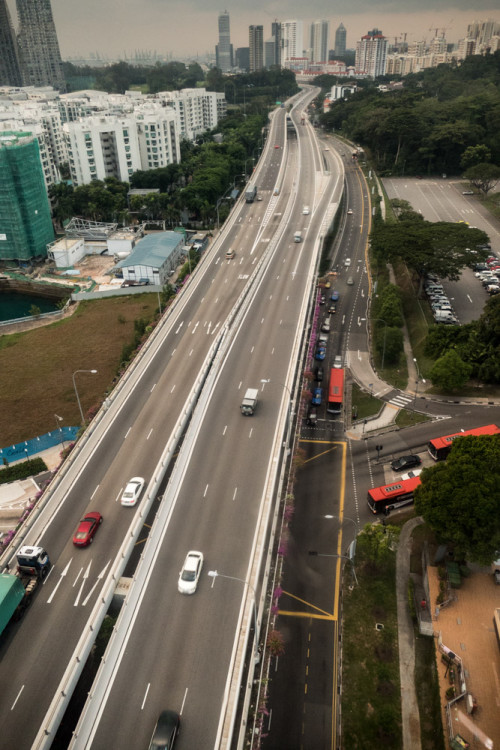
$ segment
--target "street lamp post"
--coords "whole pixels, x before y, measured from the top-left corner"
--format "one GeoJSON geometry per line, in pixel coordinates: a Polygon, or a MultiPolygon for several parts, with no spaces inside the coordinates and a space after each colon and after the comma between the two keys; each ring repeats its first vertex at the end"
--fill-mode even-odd
{"type": "Polygon", "coordinates": [[[79,373],[86,373],[97,374],[98,371],[94,369],[90,370],[85,370],[81,369],[83,370],[78,370],[74,372],[72,377],[74,389],[81,416],[81,424],[84,425],[85,421],[81,404],[77,388],[76,386],[75,375],[79,373]]]}
{"type": "Polygon", "coordinates": [[[252,592],[254,600],[253,612],[254,618],[254,656],[257,657],[258,653],[258,641],[259,639],[257,613],[257,596],[254,587],[249,582],[244,579],[219,573],[216,569],[208,571],[208,576],[215,580],[216,577],[221,577],[226,579],[239,581],[248,587],[252,592]]]}
{"type": "Polygon", "coordinates": [[[415,415],[416,406],[416,402],[418,395],[418,387],[420,380],[424,385],[427,381],[421,377],[417,360],[414,356],[413,360],[417,371],[417,378],[415,382],[415,392],[414,396],[412,414],[413,414],[412,421],[414,421],[415,415]]]}
{"type": "Polygon", "coordinates": [[[338,558],[347,560],[351,562],[354,580],[358,586],[358,582],[355,570],[354,562],[348,555],[332,554],[320,553],[315,550],[309,550],[308,553],[310,556],[321,557],[325,557],[338,558]]]}
{"type": "Polygon", "coordinates": [[[375,322],[380,322],[384,323],[384,331],[383,348],[381,366],[381,370],[385,369],[384,368],[385,354],[386,346],[386,342],[387,324],[385,320],[377,318],[373,318],[375,319],[371,319],[375,322]]]}
{"type": "Polygon", "coordinates": [[[56,420],[56,429],[59,430],[61,438],[62,445],[64,450],[65,446],[64,442],[65,443],[63,435],[62,429],[59,423],[63,421],[63,417],[59,416],[58,414],[54,414],[54,416],[56,420]]]}
{"type": "MultiPolygon", "coordinates": [[[[289,387],[281,382],[277,382],[277,384],[284,388],[287,392],[289,396],[288,417],[289,426],[289,430],[291,429],[292,415],[292,410],[293,400],[291,391],[289,387]]],[[[261,384],[271,383],[271,379],[261,379],[261,384]]],[[[287,443],[288,441],[288,435],[287,437],[287,443]]]]}

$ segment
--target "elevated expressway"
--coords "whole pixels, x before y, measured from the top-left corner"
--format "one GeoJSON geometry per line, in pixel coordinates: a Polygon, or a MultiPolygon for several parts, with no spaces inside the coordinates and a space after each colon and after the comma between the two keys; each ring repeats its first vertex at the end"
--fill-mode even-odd
{"type": "MultiPolygon", "coordinates": [[[[240,203],[227,230],[205,257],[200,268],[164,320],[138,362],[93,425],[25,540],[44,544],[56,564],[26,619],[10,631],[2,645],[0,715],[2,729],[1,748],[49,747],[63,709],[115,587],[127,555],[141,529],[148,506],[161,500],[158,518],[143,556],[151,554],[151,566],[142,564],[132,590],[141,588],[135,619],[99,724],[93,724],[91,746],[119,746],[143,747],[148,741],[157,713],[166,705],[183,711],[182,746],[211,746],[227,731],[217,717],[229,706],[227,676],[234,668],[233,642],[249,618],[245,588],[218,578],[212,590],[204,579],[196,596],[187,600],[176,593],[176,578],[187,548],[203,549],[207,567],[247,580],[255,567],[259,587],[262,580],[264,559],[256,538],[269,518],[276,481],[276,463],[267,460],[286,426],[288,399],[278,382],[293,384],[297,331],[304,328],[319,236],[324,233],[323,215],[328,214],[334,188],[341,190],[342,178],[324,178],[323,162],[307,128],[298,127],[299,140],[286,140],[283,109],[276,113],[257,182],[265,200],[248,206],[240,203]],[[71,533],[85,510],[98,508],[106,518],[93,546],[86,552],[72,548],[71,533]],[[124,483],[135,474],[151,478],[145,498],[133,516],[117,502],[124,483]],[[199,393],[200,401],[168,490],[156,497],[165,468],[199,393]],[[243,386],[267,379],[258,414],[246,421],[237,412],[243,386]],[[296,228],[303,228],[305,241],[298,246],[291,241],[296,228]],[[237,250],[234,261],[222,260],[227,246],[237,250]],[[316,208],[311,217],[301,216],[303,202],[316,208]],[[152,577],[143,588],[145,572],[152,577]],[[134,654],[140,664],[128,662],[134,654]]],[[[80,729],[77,743],[86,742],[80,729]]]]}

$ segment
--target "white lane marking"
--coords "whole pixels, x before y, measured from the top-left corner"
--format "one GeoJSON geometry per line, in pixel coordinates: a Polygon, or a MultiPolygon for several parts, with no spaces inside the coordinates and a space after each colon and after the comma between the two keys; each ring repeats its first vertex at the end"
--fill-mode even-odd
{"type": "MultiPolygon", "coordinates": [[[[187,698],[188,688],[186,688],[183,700],[181,704],[180,715],[182,715],[186,699],[187,698]]],[[[214,579],[215,581],[215,578],[214,579]]]]}
{"type": "Polygon", "coordinates": [[[189,356],[190,358],[194,350],[193,348],[189,353],[188,357],[189,356]]]}
{"type": "Polygon", "coordinates": [[[51,603],[58,588],[63,579],[66,575],[71,564],[73,558],[71,558],[62,572],[60,576],[60,578],[54,589],[52,593],[47,601],[47,603],[51,603]]]}
{"type": "Polygon", "coordinates": [[[239,389],[241,389],[242,383],[242,381],[240,381],[238,388],[239,389]]]}
{"type": "Polygon", "coordinates": [[[209,485],[210,484],[207,484],[204,492],[203,497],[206,497],[209,485]]]}
{"type": "Polygon", "coordinates": [[[118,493],[115,499],[115,502],[117,502],[123,491],[123,486],[118,493]]]}
{"type": "Polygon", "coordinates": [[[253,430],[253,428],[251,428],[249,434],[249,438],[251,438],[253,430]]]}
{"type": "Polygon", "coordinates": [[[290,300],[289,299],[289,294],[286,298],[286,301],[290,300]]]}
{"type": "Polygon", "coordinates": [[[24,689],[24,685],[23,685],[20,690],[16,697],[14,702],[11,707],[11,710],[13,710],[21,694],[24,689]]]}
{"type": "Polygon", "coordinates": [[[280,327],[282,324],[282,318],[279,322],[280,327]]]}
{"type": "Polygon", "coordinates": [[[262,318],[261,321],[261,325],[262,325],[265,319],[266,318],[262,318]]]}
{"type": "Polygon", "coordinates": [[[95,589],[104,576],[108,567],[111,563],[111,559],[110,559],[99,575],[97,577],[96,581],[94,585],[91,589],[89,593],[83,602],[83,607],[87,604],[95,589]]]}
{"type": "Polygon", "coordinates": [[[175,354],[176,350],[176,348],[174,348],[171,354],[171,357],[175,354]]]}
{"type": "Polygon", "coordinates": [[[130,426],[126,433],[124,437],[125,440],[128,436],[132,428],[130,426]]]}
{"type": "Polygon", "coordinates": [[[217,303],[219,299],[219,298],[218,296],[215,300],[215,303],[217,303]]]}
{"type": "Polygon", "coordinates": [[[99,487],[99,484],[98,484],[95,489],[90,499],[92,500],[97,491],[99,487]]]}
{"type": "Polygon", "coordinates": [[[345,315],[343,315],[342,318],[342,325],[344,325],[345,321],[345,315]]]}
{"type": "Polygon", "coordinates": [[[150,393],[152,393],[156,386],[156,382],[154,385],[153,383],[152,389],[151,387],[150,393]]]}
{"type": "Polygon", "coordinates": [[[78,582],[79,578],[83,571],[83,567],[81,567],[75,579],[72,587],[74,588],[78,582]]]}
{"type": "Polygon", "coordinates": [[[147,697],[150,687],[150,683],[148,683],[146,689],[145,693],[141,707],[141,710],[143,710],[146,702],[147,697]]]}
{"type": "Polygon", "coordinates": [[[273,346],[271,353],[273,356],[275,349],[273,346]]]}
{"type": "Polygon", "coordinates": [[[472,303],[473,302],[472,299],[468,293],[467,296],[468,300],[472,303]]]}
{"type": "Polygon", "coordinates": [[[237,487],[235,487],[233,495],[233,501],[235,500],[237,493],[237,487]]]}
{"type": "Polygon", "coordinates": [[[227,429],[227,425],[226,425],[223,430],[223,437],[226,433],[227,429]]]}
{"type": "Polygon", "coordinates": [[[149,440],[149,438],[151,435],[153,431],[153,429],[152,427],[148,434],[146,440],[149,440]]]}
{"type": "Polygon", "coordinates": [[[254,347],[255,349],[254,345],[251,349],[251,353],[255,352],[254,351],[254,347]]]}
{"type": "Polygon", "coordinates": [[[90,574],[90,570],[92,563],[92,559],[89,563],[87,568],[84,573],[79,591],[78,592],[74,605],[76,608],[79,604],[79,601],[82,594],[84,585],[90,574]]]}
{"type": "Polygon", "coordinates": [[[174,392],[176,385],[175,387],[175,383],[172,387],[170,392],[173,393],[173,390],[174,392]]]}
{"type": "Polygon", "coordinates": [[[181,329],[183,325],[183,321],[182,321],[175,332],[175,334],[178,334],[181,329]]]}

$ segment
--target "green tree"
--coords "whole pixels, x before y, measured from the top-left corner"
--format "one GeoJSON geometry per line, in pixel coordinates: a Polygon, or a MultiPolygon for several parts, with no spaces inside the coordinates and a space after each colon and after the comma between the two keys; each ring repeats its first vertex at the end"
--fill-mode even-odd
{"type": "Polygon", "coordinates": [[[467,169],[464,176],[470,183],[485,195],[492,190],[500,179],[500,167],[493,164],[481,163],[482,164],[477,164],[467,169]]]}
{"type": "Polygon", "coordinates": [[[461,166],[465,169],[480,164],[489,162],[491,158],[491,152],[489,148],[483,144],[477,144],[479,145],[467,147],[461,157],[461,166]]]}
{"type": "Polygon", "coordinates": [[[453,545],[457,557],[487,565],[495,559],[500,548],[500,440],[498,436],[467,437],[455,440],[451,452],[446,462],[424,470],[421,475],[421,484],[415,492],[415,509],[418,515],[422,515],[440,541],[453,545]]]}
{"type": "Polygon", "coordinates": [[[432,383],[445,391],[453,391],[462,388],[470,377],[472,370],[472,366],[461,359],[455,349],[451,349],[436,361],[430,373],[432,383]]]}
{"type": "Polygon", "coordinates": [[[386,332],[381,328],[377,329],[376,341],[377,351],[382,354],[384,346],[384,337],[385,339],[385,363],[397,364],[404,347],[404,339],[402,329],[395,327],[387,327],[386,332]]]}
{"type": "Polygon", "coordinates": [[[411,218],[395,223],[379,222],[375,224],[370,237],[373,251],[381,262],[393,262],[399,258],[417,274],[420,283],[419,294],[421,293],[424,278],[427,273],[436,273],[442,278],[458,280],[461,269],[467,266],[471,267],[487,255],[486,251],[474,250],[477,245],[488,243],[488,237],[483,231],[469,228],[465,223],[431,222],[411,218]]]}

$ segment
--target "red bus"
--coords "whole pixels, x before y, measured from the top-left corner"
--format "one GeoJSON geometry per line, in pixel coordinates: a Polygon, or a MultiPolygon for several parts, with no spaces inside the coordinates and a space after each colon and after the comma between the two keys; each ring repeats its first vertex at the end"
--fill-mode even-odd
{"type": "Polygon", "coordinates": [[[443,460],[447,458],[455,439],[465,436],[476,436],[500,434],[500,429],[494,424],[484,426],[437,438],[430,440],[427,447],[430,455],[435,461],[443,460]]]}
{"type": "Polygon", "coordinates": [[[368,491],[367,497],[368,505],[374,514],[383,513],[388,513],[389,511],[412,503],[415,489],[422,483],[419,476],[404,480],[397,480],[391,484],[374,488],[368,491]]]}
{"type": "Polygon", "coordinates": [[[329,388],[327,410],[329,413],[336,414],[341,414],[342,409],[344,386],[344,369],[332,368],[330,372],[329,388]]]}

